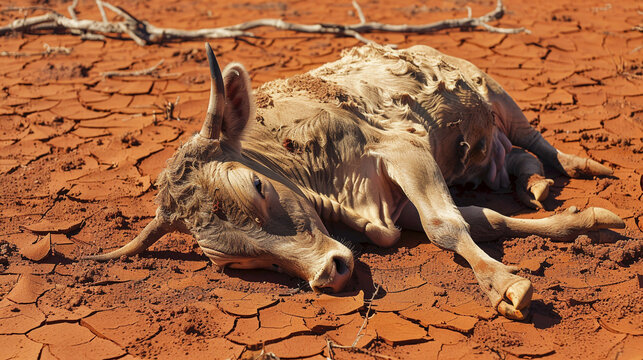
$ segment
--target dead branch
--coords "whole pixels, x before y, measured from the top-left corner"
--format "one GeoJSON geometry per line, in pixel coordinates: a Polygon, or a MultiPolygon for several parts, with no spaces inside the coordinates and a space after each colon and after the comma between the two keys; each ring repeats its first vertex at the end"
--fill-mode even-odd
{"type": "Polygon", "coordinates": [[[398,25],[375,22],[367,22],[361,7],[354,1],[352,2],[361,23],[352,25],[334,24],[300,24],[283,21],[282,19],[268,18],[254,20],[230,26],[191,30],[184,30],[168,28],[160,28],[137,18],[123,9],[102,0],[95,0],[103,21],[97,21],[77,18],[75,8],[77,1],[73,2],[68,8],[71,18],[51,10],[43,15],[17,19],[0,28],[0,35],[16,32],[28,33],[33,32],[66,30],[70,33],[91,40],[101,40],[108,35],[126,35],[141,46],[169,41],[243,37],[255,37],[249,30],[261,27],[270,27],[281,30],[306,33],[327,34],[353,37],[364,43],[373,43],[361,34],[375,32],[402,33],[416,33],[423,34],[446,29],[468,29],[479,28],[491,32],[511,34],[530,31],[524,28],[498,28],[487,23],[504,17],[504,8],[501,0],[497,0],[496,8],[490,12],[479,17],[472,17],[470,10],[466,18],[450,19],[422,25],[398,25]],[[124,20],[117,22],[109,22],[104,9],[109,9],[124,20]]]}
{"type": "Polygon", "coordinates": [[[133,76],[156,75],[157,68],[164,63],[164,59],[161,59],[157,64],[149,68],[139,70],[125,71],[113,71],[103,72],[99,75],[106,77],[116,77],[133,76]]]}
{"type": "Polygon", "coordinates": [[[43,44],[44,50],[39,52],[14,52],[0,51],[0,56],[26,57],[29,56],[43,56],[51,54],[63,54],[68,55],[72,53],[72,49],[65,47],[52,47],[46,43],[43,44]]]}
{"type": "Polygon", "coordinates": [[[361,353],[375,358],[379,358],[387,360],[398,360],[397,358],[381,354],[354,346],[344,346],[333,343],[335,342],[329,341],[328,344],[329,344],[331,349],[333,348],[337,349],[348,350],[346,351],[361,353]]]}
{"type": "Polygon", "coordinates": [[[265,352],[265,347],[263,343],[262,342],[262,346],[261,351],[259,355],[253,358],[253,360],[280,360],[280,358],[273,353],[271,352],[265,352]]]}
{"type": "Polygon", "coordinates": [[[350,346],[345,346],[337,344],[330,340],[326,339],[327,344],[328,358],[330,359],[334,359],[334,355],[333,348],[345,350],[352,352],[362,353],[368,355],[372,357],[384,359],[389,360],[396,360],[396,358],[363,349],[356,346],[362,336],[362,331],[366,326],[368,322],[373,302],[378,293],[380,289],[380,285],[376,284],[375,290],[370,299],[368,307],[364,317],[364,320],[362,324],[359,329],[355,339],[350,346]]]}
{"type": "Polygon", "coordinates": [[[45,11],[57,13],[55,10],[49,7],[43,6],[28,6],[22,7],[10,6],[0,11],[2,14],[10,12],[26,12],[30,11],[32,12],[40,10],[45,11]]]}
{"type": "Polygon", "coordinates": [[[106,7],[125,19],[119,22],[100,22],[92,20],[75,20],[53,11],[46,14],[27,18],[17,19],[7,25],[0,27],[0,35],[15,32],[27,32],[49,30],[56,31],[67,30],[73,34],[79,31],[98,35],[117,34],[126,34],[141,45],[156,43],[161,43],[167,40],[179,39],[184,40],[190,39],[221,38],[243,36],[251,36],[253,35],[242,31],[221,28],[190,30],[166,29],[156,27],[146,22],[139,20],[119,7],[115,6],[103,1],[98,0],[99,8],[106,7]]]}
{"type": "Polygon", "coordinates": [[[72,4],[67,8],[69,13],[73,20],[78,20],[77,15],[75,11],[76,6],[77,7],[79,0],[74,0],[72,4]]]}
{"type": "Polygon", "coordinates": [[[361,333],[367,324],[368,322],[369,316],[372,306],[374,300],[378,292],[379,292],[380,286],[378,283],[377,285],[374,292],[371,297],[367,310],[365,314],[364,320],[358,332],[354,341],[351,346],[355,347],[359,341],[361,339],[362,335],[361,333]]]}
{"type": "Polygon", "coordinates": [[[327,348],[328,354],[327,359],[332,360],[334,360],[334,353],[332,349],[331,341],[327,338],[326,341],[327,348]]]}
{"type": "Polygon", "coordinates": [[[103,4],[101,0],[96,0],[96,3],[102,18],[103,23],[107,23],[109,22],[107,18],[106,13],[104,9],[103,4]]]}
{"type": "Polygon", "coordinates": [[[352,3],[352,4],[356,10],[358,17],[360,20],[360,24],[362,24],[366,23],[366,19],[362,10],[360,6],[357,2],[358,1],[353,0],[352,3]]]}

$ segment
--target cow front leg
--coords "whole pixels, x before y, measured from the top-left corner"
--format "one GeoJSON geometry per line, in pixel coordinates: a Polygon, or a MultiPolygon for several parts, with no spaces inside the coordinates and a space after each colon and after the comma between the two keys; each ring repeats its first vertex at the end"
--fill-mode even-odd
{"type": "Polygon", "coordinates": [[[507,171],[516,177],[516,193],[520,201],[527,206],[533,208],[538,209],[543,208],[541,201],[545,200],[549,193],[549,188],[555,181],[545,178],[543,167],[540,161],[532,155],[523,149],[514,148],[507,154],[506,163],[507,171]]]}
{"type": "Polygon", "coordinates": [[[524,319],[526,315],[533,291],[530,281],[512,273],[512,269],[490,257],[475,244],[470,235],[468,225],[453,202],[441,173],[428,148],[424,146],[414,139],[406,143],[398,138],[390,143],[381,143],[377,153],[383,161],[383,167],[390,180],[400,188],[417,210],[421,226],[430,241],[440,247],[458,253],[469,263],[481,287],[485,291],[493,306],[503,315],[512,319],[524,319]]]}

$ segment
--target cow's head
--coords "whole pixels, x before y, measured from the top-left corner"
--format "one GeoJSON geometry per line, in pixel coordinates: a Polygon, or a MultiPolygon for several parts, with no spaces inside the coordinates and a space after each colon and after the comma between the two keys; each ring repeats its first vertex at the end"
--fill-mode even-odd
{"type": "MultiPolygon", "coordinates": [[[[241,138],[250,118],[256,116],[248,73],[241,64],[231,63],[221,73],[211,48],[206,44],[211,76],[211,92],[207,114],[201,131],[178,149],[158,178],[159,193],[156,200],[159,206],[156,217],[130,245],[131,251],[118,253],[110,258],[136,253],[149,246],[166,232],[173,230],[186,230],[193,234],[206,255],[216,264],[236,268],[263,268],[286,272],[307,280],[314,291],[339,291],[351,277],[354,257],[349,249],[330,237],[319,216],[297,186],[270,168],[271,164],[262,164],[243,155],[241,138]]],[[[111,253],[91,258],[104,261],[111,253]]]]}

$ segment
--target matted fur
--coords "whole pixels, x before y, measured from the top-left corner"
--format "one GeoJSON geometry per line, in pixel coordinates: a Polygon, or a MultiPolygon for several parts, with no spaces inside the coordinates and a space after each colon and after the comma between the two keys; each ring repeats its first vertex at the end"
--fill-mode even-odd
{"type": "Polygon", "coordinates": [[[181,220],[187,220],[193,224],[199,224],[208,221],[198,214],[204,206],[203,201],[211,202],[198,180],[198,173],[205,165],[222,152],[218,141],[210,141],[195,135],[182,145],[168,161],[165,169],[158,175],[156,183],[159,190],[155,200],[159,208],[159,214],[171,223],[181,220]]]}

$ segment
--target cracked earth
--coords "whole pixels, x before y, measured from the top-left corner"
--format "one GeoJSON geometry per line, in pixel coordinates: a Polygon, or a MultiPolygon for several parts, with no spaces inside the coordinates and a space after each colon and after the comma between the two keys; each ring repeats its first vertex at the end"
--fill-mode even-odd
{"type": "MultiPolygon", "coordinates": [[[[169,234],[140,256],[103,263],[74,260],[82,255],[115,249],[131,240],[154,215],[154,180],[177,146],[200,128],[209,95],[208,73],[202,40],[142,47],[129,40],[86,41],[71,35],[15,35],[0,37],[1,51],[22,53],[27,56],[0,56],[0,323],[0,359],[256,358],[271,353],[281,358],[332,359],[498,359],[533,358],[558,359],[640,359],[643,352],[643,124],[642,11],[640,3],[563,0],[552,2],[505,1],[507,13],[495,26],[530,28],[531,34],[505,35],[486,32],[452,30],[429,34],[365,34],[369,39],[403,48],[418,44],[430,45],[447,54],[466,58],[499,80],[546,139],[565,152],[594,159],[614,169],[614,178],[573,180],[546,169],[555,182],[543,210],[536,212],[521,206],[513,194],[496,194],[486,189],[453,188],[458,205],[480,204],[514,217],[539,218],[573,207],[604,206],[623,218],[627,227],[617,232],[603,232],[561,243],[533,236],[483,245],[483,249],[533,282],[536,291],[529,318],[521,323],[499,317],[489,305],[465,261],[432,245],[419,233],[405,232],[399,246],[389,249],[356,244],[356,271],[346,293],[335,296],[314,294],[293,277],[265,271],[221,270],[210,264],[189,235],[169,234]],[[142,76],[104,77],[103,72],[148,69],[163,60],[154,73],[142,76]],[[71,51],[32,55],[56,47],[71,51]]],[[[279,17],[298,23],[358,22],[350,1],[316,1],[314,6],[302,1],[229,3],[125,0],[112,2],[159,27],[202,28],[227,25],[264,17],[279,17]]],[[[360,45],[356,39],[259,29],[256,38],[210,40],[222,66],[234,60],[248,67],[255,87],[268,81],[301,73],[338,58],[341,50],[360,45]]],[[[368,21],[416,24],[466,16],[469,5],[474,15],[487,13],[496,1],[388,2],[359,1],[368,21]]],[[[81,18],[101,19],[93,1],[82,1],[77,9],[81,18]]],[[[69,1],[32,1],[66,14],[69,1]]],[[[1,24],[28,13],[2,11],[1,24]]],[[[0,11],[17,4],[2,0],[0,11]]]]}

